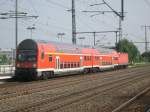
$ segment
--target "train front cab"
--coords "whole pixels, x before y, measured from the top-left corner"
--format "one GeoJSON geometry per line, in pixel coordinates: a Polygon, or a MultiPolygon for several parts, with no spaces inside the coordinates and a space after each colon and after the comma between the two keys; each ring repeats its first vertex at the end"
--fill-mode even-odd
{"type": "Polygon", "coordinates": [[[23,79],[24,81],[24,79],[33,80],[37,79],[37,73],[36,69],[37,69],[38,51],[38,47],[36,42],[30,39],[28,39],[23,41],[19,44],[19,45],[17,49],[16,56],[16,66],[15,75],[15,79],[19,80],[23,79]]]}

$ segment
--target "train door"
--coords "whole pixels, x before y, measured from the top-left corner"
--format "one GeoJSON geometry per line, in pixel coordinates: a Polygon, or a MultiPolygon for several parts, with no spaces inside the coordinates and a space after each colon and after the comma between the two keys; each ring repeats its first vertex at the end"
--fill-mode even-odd
{"type": "Polygon", "coordinates": [[[83,65],[83,57],[81,55],[80,60],[80,67],[84,66],[83,65]]]}
{"type": "Polygon", "coordinates": [[[102,66],[102,62],[103,60],[102,56],[100,56],[100,66],[102,66]]]}
{"type": "Polygon", "coordinates": [[[56,69],[60,69],[60,57],[58,56],[56,56],[56,69]]]}

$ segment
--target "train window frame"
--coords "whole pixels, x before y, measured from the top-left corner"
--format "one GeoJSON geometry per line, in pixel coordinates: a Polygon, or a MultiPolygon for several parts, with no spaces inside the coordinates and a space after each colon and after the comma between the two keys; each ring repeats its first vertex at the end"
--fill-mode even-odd
{"type": "Polygon", "coordinates": [[[95,56],[95,60],[98,61],[99,59],[99,57],[97,56],[95,56]]]}
{"type": "Polygon", "coordinates": [[[74,68],[74,64],[75,63],[71,62],[71,68],[74,68]]]}
{"type": "Polygon", "coordinates": [[[80,67],[80,62],[79,63],[78,61],[77,66],[80,67]]]}
{"type": "Polygon", "coordinates": [[[60,64],[60,68],[63,69],[64,67],[64,63],[62,61],[60,64]]]}
{"type": "Polygon", "coordinates": [[[84,60],[87,61],[87,56],[84,56],[84,60]]]}
{"type": "Polygon", "coordinates": [[[92,56],[88,56],[88,61],[91,61],[92,60],[92,56]]]}
{"type": "Polygon", "coordinates": [[[53,60],[53,56],[51,55],[49,55],[49,62],[52,62],[53,60]]]}
{"type": "Polygon", "coordinates": [[[42,51],[41,54],[41,59],[44,60],[45,56],[44,51],[42,51]]]}
{"type": "Polygon", "coordinates": [[[88,61],[90,61],[90,56],[88,56],[88,61]]]}
{"type": "Polygon", "coordinates": [[[120,58],[118,57],[113,57],[113,60],[118,60],[120,58]]]}
{"type": "Polygon", "coordinates": [[[64,62],[64,68],[67,68],[67,64],[68,63],[64,62]]]}
{"type": "Polygon", "coordinates": [[[74,64],[74,68],[78,67],[75,65],[77,65],[75,61],[74,64]]]}
{"type": "Polygon", "coordinates": [[[71,68],[71,64],[72,63],[68,62],[68,68],[71,68]]]}

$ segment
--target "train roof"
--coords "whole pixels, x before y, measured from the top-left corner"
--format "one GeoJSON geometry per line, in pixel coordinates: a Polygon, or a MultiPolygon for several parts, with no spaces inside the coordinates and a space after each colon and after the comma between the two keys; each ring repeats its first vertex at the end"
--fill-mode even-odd
{"type": "Polygon", "coordinates": [[[96,49],[91,48],[87,48],[71,44],[65,43],[56,42],[52,41],[38,40],[28,39],[23,40],[18,46],[18,49],[21,50],[38,50],[38,46],[52,45],[55,49],[57,52],[73,53],[79,53],[90,54],[88,53],[92,54],[94,53],[95,54],[100,54],[100,52],[96,49]]]}

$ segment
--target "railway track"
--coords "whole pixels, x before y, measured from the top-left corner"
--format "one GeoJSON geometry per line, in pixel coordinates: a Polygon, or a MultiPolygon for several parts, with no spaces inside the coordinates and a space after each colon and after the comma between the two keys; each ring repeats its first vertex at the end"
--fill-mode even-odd
{"type": "MultiPolygon", "coordinates": [[[[51,84],[50,81],[40,83],[36,84],[32,84],[32,86],[28,84],[29,85],[21,85],[21,89],[19,86],[16,86],[13,90],[9,88],[9,90],[5,88],[3,89],[1,89],[0,93],[1,97],[0,95],[0,100],[7,99],[20,96],[27,95],[42,91],[50,89],[54,89],[61,88],[65,86],[68,86],[80,83],[81,85],[81,83],[85,83],[98,80],[100,79],[98,78],[102,78],[101,81],[102,82],[106,80],[111,80],[111,79],[113,75],[113,78],[118,78],[123,76],[118,74],[120,74],[126,72],[131,73],[136,71],[136,69],[134,70],[129,71],[125,70],[117,72],[116,70],[114,73],[113,73],[109,72],[110,73],[105,73],[105,75],[103,78],[101,75],[97,76],[99,73],[98,73],[93,76],[87,76],[90,78],[86,79],[86,82],[85,82],[84,77],[83,75],[82,79],[72,79],[73,78],[75,77],[71,77],[71,79],[71,81],[69,77],[69,80],[62,80],[58,82],[60,83],[56,82],[55,82],[51,80],[51,84]],[[90,77],[92,77],[92,81],[91,79],[90,77]],[[114,74],[115,72],[116,74],[115,73],[115,77],[114,74]]],[[[141,71],[143,72],[142,68],[141,71]]],[[[138,72],[140,72],[139,70],[138,72]]]]}
{"type": "MultiPolygon", "coordinates": [[[[20,84],[22,87],[23,89],[23,86],[22,85],[28,86],[28,84],[33,84],[34,86],[34,83],[37,87],[39,81],[40,83],[44,84],[50,81],[52,81],[50,82],[57,80],[61,81],[62,80],[63,82],[64,78],[66,81],[66,79],[70,80],[70,78],[73,80],[79,80],[75,78],[77,78],[80,77],[78,78],[85,76],[82,74],[77,74],[75,75],[60,76],[58,79],[58,77],[54,78],[51,79],[53,80],[50,79],[46,81],[44,80],[37,81],[27,82],[23,82],[24,83],[22,84],[22,82],[15,82],[16,81],[9,79],[11,80],[6,81],[7,83],[0,85],[1,90],[3,87],[6,91],[6,87],[13,87],[17,86],[16,89],[20,84]]],[[[109,73],[113,73],[111,74],[115,73],[119,74],[117,73],[130,72],[135,71],[135,70],[144,68],[144,66],[142,67],[136,67],[125,69],[123,69],[115,71],[111,71],[105,72],[107,71],[103,72],[93,73],[86,74],[86,76],[90,75],[93,74],[91,75],[95,74],[96,75],[101,73],[102,74],[109,73]]]]}
{"type": "MultiPolygon", "coordinates": [[[[1,102],[3,107],[1,108],[2,112],[6,112],[11,111],[11,112],[30,111],[50,111],[55,110],[64,106],[66,106],[79,101],[82,100],[84,100],[107,91],[111,90],[111,89],[119,87],[128,83],[142,78],[149,77],[149,76],[143,74],[150,73],[149,69],[147,67],[147,69],[136,71],[125,73],[128,75],[118,75],[121,77],[115,77],[109,78],[109,77],[102,79],[98,79],[97,80],[98,76],[88,81],[84,80],[84,83],[77,84],[80,82],[72,83],[71,85],[70,83],[63,86],[56,86],[52,88],[45,88],[41,90],[33,92],[34,93],[28,94],[28,93],[15,97],[5,98],[0,101],[1,102]],[[10,106],[10,107],[6,105],[12,105],[8,103],[11,102],[12,102],[19,101],[19,105],[10,106]],[[43,109],[45,110],[40,110],[40,108],[43,109]],[[133,73],[137,75],[132,75],[133,73]]],[[[91,75],[90,78],[92,78],[91,75]]]]}
{"type": "Polygon", "coordinates": [[[147,88],[143,90],[132,98],[119,106],[120,107],[115,108],[112,112],[119,112],[124,109],[125,109],[132,103],[142,97],[148,92],[150,92],[150,87],[147,88]]]}
{"type": "MultiPolygon", "coordinates": [[[[39,103],[35,103],[35,105],[32,105],[29,107],[28,106],[28,111],[32,111],[31,112],[35,110],[38,112],[47,112],[56,110],[65,106],[67,106],[80,101],[82,100],[86,100],[96,95],[104,94],[104,93],[113,89],[120,88],[120,86],[125,85],[127,83],[129,83],[135,81],[135,80],[143,78],[143,76],[141,76],[130,80],[130,81],[128,80],[132,77],[128,78],[122,79],[114,81],[104,84],[97,86],[98,87],[89,88],[85,90],[76,92],[68,95],[66,93],[63,97],[63,95],[60,97],[54,98],[53,100],[48,99],[39,103]],[[37,110],[35,109],[37,108],[38,108],[37,110]],[[105,86],[110,86],[108,87],[105,86]],[[33,107],[35,106],[35,108],[33,107]]],[[[27,110],[27,108],[26,108],[20,111],[27,110]]]]}

